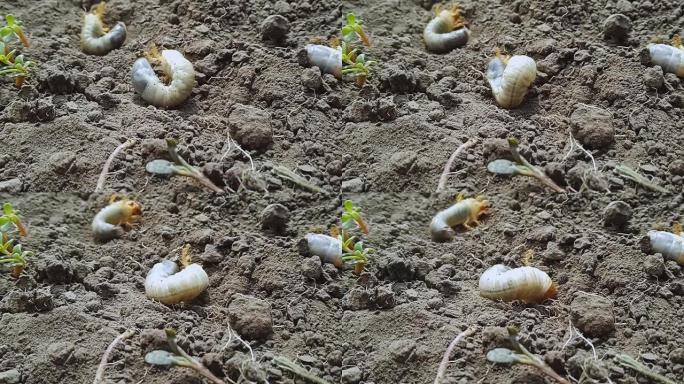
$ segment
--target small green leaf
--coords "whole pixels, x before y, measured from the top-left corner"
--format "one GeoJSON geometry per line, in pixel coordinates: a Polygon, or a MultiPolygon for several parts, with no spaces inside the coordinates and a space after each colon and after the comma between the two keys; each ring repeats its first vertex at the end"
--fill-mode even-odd
{"type": "Polygon", "coordinates": [[[8,202],[3,204],[3,211],[5,215],[10,215],[13,213],[13,209],[11,203],[8,202]]]}
{"type": "Polygon", "coordinates": [[[489,163],[487,166],[488,171],[492,173],[506,175],[513,175],[519,173],[519,171],[516,164],[508,160],[504,159],[498,159],[489,163]]]}
{"type": "Polygon", "coordinates": [[[354,14],[352,13],[348,13],[346,19],[348,24],[352,24],[356,23],[356,19],[354,14]]]}
{"type": "Polygon", "coordinates": [[[158,159],[150,162],[146,164],[146,171],[153,174],[161,176],[170,176],[177,173],[174,164],[166,160],[158,159]]]}
{"type": "Polygon", "coordinates": [[[341,30],[342,36],[343,34],[345,36],[355,32],[354,31],[353,28],[350,26],[343,26],[341,30]]]}
{"type": "Polygon", "coordinates": [[[7,14],[5,18],[7,22],[8,26],[12,26],[16,25],[16,19],[14,15],[10,14],[7,14]]]}
{"type": "Polygon", "coordinates": [[[145,361],[150,364],[157,365],[172,365],[176,363],[175,356],[171,353],[167,351],[163,350],[155,350],[148,353],[145,357],[145,361]]]}
{"type": "Polygon", "coordinates": [[[350,200],[345,200],[343,203],[343,205],[344,209],[348,212],[353,211],[354,205],[353,207],[353,202],[350,200]]]}
{"type": "Polygon", "coordinates": [[[486,356],[487,360],[496,363],[507,364],[511,364],[519,362],[519,358],[516,353],[506,348],[496,348],[489,351],[486,356]]]}

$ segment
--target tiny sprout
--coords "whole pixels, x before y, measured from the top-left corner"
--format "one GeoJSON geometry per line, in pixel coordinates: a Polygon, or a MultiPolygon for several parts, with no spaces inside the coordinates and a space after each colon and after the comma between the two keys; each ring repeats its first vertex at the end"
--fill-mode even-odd
{"type": "Polygon", "coordinates": [[[505,175],[519,175],[537,178],[542,183],[556,192],[564,194],[565,190],[559,186],[547,176],[545,175],[543,171],[529,163],[518,151],[518,139],[510,138],[508,139],[511,154],[515,162],[504,159],[498,159],[493,161],[488,164],[487,168],[491,173],[505,175]]]}
{"type": "Polygon", "coordinates": [[[668,193],[668,190],[652,182],[631,168],[625,165],[619,165],[614,168],[620,176],[636,183],[637,184],[656,192],[663,193],[668,193]]]}
{"type": "Polygon", "coordinates": [[[19,216],[19,212],[14,210],[10,203],[5,203],[2,208],[3,214],[0,218],[0,264],[7,264],[11,269],[11,273],[12,277],[17,278],[21,275],[27,264],[26,259],[35,255],[30,251],[22,251],[22,244],[14,244],[17,239],[9,237],[17,230],[19,237],[26,236],[27,231],[19,216]]]}
{"type": "Polygon", "coordinates": [[[365,234],[369,233],[368,225],[362,217],[360,208],[357,206],[355,206],[351,200],[345,200],[343,204],[344,211],[341,217],[342,228],[348,230],[352,228],[354,224],[365,234]]]}
{"type": "Polygon", "coordinates": [[[24,47],[29,47],[29,42],[23,31],[21,24],[12,14],[5,16],[6,25],[0,28],[0,76],[7,76],[15,79],[15,85],[20,88],[25,79],[29,77],[29,68],[35,64],[31,61],[26,60],[22,54],[17,54],[16,49],[11,49],[12,39],[17,38],[24,47]]]}
{"type": "Polygon", "coordinates": [[[350,42],[356,37],[358,37],[362,44],[367,47],[370,47],[370,41],[363,29],[362,22],[361,20],[357,20],[356,16],[352,13],[349,13],[346,18],[346,25],[343,26],[341,30],[342,40],[346,42],[350,42]]]}
{"type": "Polygon", "coordinates": [[[674,381],[655,372],[654,372],[630,356],[626,354],[618,354],[615,358],[618,364],[631,369],[639,373],[656,381],[666,384],[675,384],[674,381]]]}
{"type": "Polygon", "coordinates": [[[569,384],[569,381],[558,374],[538,356],[533,354],[526,349],[517,339],[518,331],[515,327],[508,327],[509,340],[514,350],[506,348],[496,348],[488,352],[486,357],[489,361],[500,364],[520,364],[531,365],[561,384],[569,384]]]}
{"type": "Polygon", "coordinates": [[[177,141],[174,139],[166,139],[169,155],[173,162],[161,159],[154,160],[146,164],[146,171],[158,176],[167,177],[175,175],[184,176],[194,178],[213,191],[220,194],[225,192],[217,186],[200,171],[185,161],[176,151],[177,141]]]}
{"type": "Polygon", "coordinates": [[[365,61],[365,54],[360,54],[354,58],[355,60],[350,59],[349,55],[344,53],[344,48],[343,51],[343,62],[347,64],[343,66],[342,71],[342,75],[350,75],[356,78],[357,84],[362,87],[370,74],[370,66],[375,64],[378,62],[371,60],[365,61]]]}
{"type": "Polygon", "coordinates": [[[171,350],[170,352],[165,350],[155,350],[148,353],[145,357],[145,361],[149,364],[167,366],[175,365],[194,369],[200,374],[215,384],[224,384],[226,383],[217,377],[199,361],[186,353],[176,342],[176,331],[172,329],[165,329],[167,341],[171,350]]]}

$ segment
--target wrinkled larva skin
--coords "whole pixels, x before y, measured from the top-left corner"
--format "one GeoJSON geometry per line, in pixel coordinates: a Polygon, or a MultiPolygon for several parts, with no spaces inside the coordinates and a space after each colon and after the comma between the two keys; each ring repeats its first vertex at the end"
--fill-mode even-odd
{"type": "Polygon", "coordinates": [[[195,80],[195,72],[191,63],[179,52],[175,50],[164,50],[161,52],[160,69],[171,81],[170,85],[165,85],[155,73],[149,61],[145,58],[140,58],[135,61],[132,71],[132,79],[135,90],[144,100],[155,106],[164,108],[176,106],[180,104],[188,98],[192,92],[195,80]]]}
{"type": "Polygon", "coordinates": [[[299,249],[300,253],[306,256],[319,256],[322,262],[334,264],[337,268],[341,268],[345,265],[342,259],[343,252],[342,247],[342,242],[337,238],[322,234],[308,233],[299,245],[299,249]]]}
{"type": "Polygon", "coordinates": [[[423,37],[428,51],[436,53],[441,53],[448,52],[456,48],[464,46],[468,41],[470,33],[469,29],[465,27],[454,30],[452,30],[451,11],[444,10],[436,17],[431,20],[426,26],[424,30],[423,37]]]}
{"type": "Polygon", "coordinates": [[[91,13],[87,13],[84,18],[84,22],[81,33],[81,48],[84,53],[95,55],[104,55],[112,50],[122,46],[126,38],[127,32],[124,22],[117,22],[109,32],[105,33],[103,29],[103,25],[101,19],[98,15],[91,13]]]}
{"type": "Polygon", "coordinates": [[[308,44],[305,48],[308,60],[311,65],[319,67],[322,73],[327,73],[332,74],[338,78],[342,76],[342,53],[341,48],[332,48],[327,46],[308,44]]]}
{"type": "Polygon", "coordinates": [[[104,242],[121,236],[124,232],[121,225],[126,224],[130,224],[138,219],[142,212],[142,207],[138,202],[130,200],[121,200],[110,204],[98,212],[94,218],[91,227],[92,232],[96,240],[104,242]]]}
{"type": "Polygon", "coordinates": [[[482,214],[486,213],[486,209],[490,206],[488,200],[481,200],[473,198],[469,198],[456,203],[448,208],[437,213],[432,220],[430,226],[431,235],[433,240],[440,242],[450,241],[455,236],[455,232],[452,228],[458,225],[463,225],[468,228],[470,224],[478,225],[478,219],[482,214]]]}
{"type": "Polygon", "coordinates": [[[659,231],[649,231],[647,237],[650,242],[650,252],[655,253],[661,253],[666,259],[675,260],[679,265],[684,265],[684,237],[669,232],[659,231]]]}
{"type": "Polygon", "coordinates": [[[663,44],[648,44],[648,48],[652,64],[658,65],[662,68],[664,72],[674,73],[679,77],[684,77],[684,48],[663,44]]]}
{"type": "Polygon", "coordinates": [[[189,302],[198,296],[208,287],[209,283],[208,275],[199,264],[192,264],[179,272],[177,264],[169,260],[165,260],[154,265],[148,274],[145,281],[145,291],[147,297],[165,304],[176,304],[182,302],[189,302]]]}
{"type": "Polygon", "coordinates": [[[501,264],[497,264],[486,270],[481,276],[479,282],[479,288],[481,296],[489,299],[507,301],[520,300],[529,303],[539,303],[556,295],[556,285],[545,272],[533,267],[523,267],[512,269],[501,264]]]}
{"type": "Polygon", "coordinates": [[[533,59],[527,56],[519,56],[517,55],[512,57],[506,62],[499,57],[492,59],[488,66],[486,76],[496,100],[501,107],[508,109],[517,107],[521,104],[530,86],[535,80],[537,73],[536,63],[533,59]]]}

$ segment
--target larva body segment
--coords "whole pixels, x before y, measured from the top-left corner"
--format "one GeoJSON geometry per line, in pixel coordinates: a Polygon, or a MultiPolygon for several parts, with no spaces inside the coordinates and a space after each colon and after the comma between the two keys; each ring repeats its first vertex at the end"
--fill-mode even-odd
{"type": "Polygon", "coordinates": [[[464,225],[467,229],[472,224],[478,225],[479,216],[483,215],[489,206],[489,201],[477,198],[469,198],[458,202],[450,207],[439,212],[434,216],[431,222],[430,227],[431,236],[434,241],[443,242],[451,240],[455,235],[453,228],[458,225],[464,225]]]}
{"type": "Polygon", "coordinates": [[[489,299],[507,301],[519,300],[529,303],[538,303],[555,296],[556,292],[556,285],[546,273],[534,267],[523,267],[512,269],[501,264],[497,264],[486,270],[481,276],[479,282],[479,288],[481,296],[489,299]]]}
{"type": "Polygon", "coordinates": [[[341,268],[344,264],[342,257],[343,253],[341,240],[335,237],[321,234],[308,233],[305,237],[299,244],[299,251],[302,255],[309,256],[319,256],[322,262],[334,264],[336,267],[341,268]]]}
{"type": "Polygon", "coordinates": [[[321,45],[307,44],[305,48],[308,60],[311,65],[316,66],[320,69],[322,73],[330,73],[337,77],[342,77],[342,51],[340,47],[336,48],[332,48],[327,46],[321,45]]]}
{"type": "Polygon", "coordinates": [[[662,68],[664,72],[674,73],[679,77],[684,77],[684,47],[680,47],[663,44],[648,44],[647,48],[648,48],[652,64],[658,65],[662,68]]]}
{"type": "Polygon", "coordinates": [[[95,55],[104,55],[112,50],[122,46],[126,38],[127,32],[124,22],[118,22],[105,34],[101,17],[97,14],[91,13],[87,13],[84,18],[84,22],[81,33],[81,48],[84,53],[95,55]]]}
{"type": "Polygon", "coordinates": [[[155,73],[149,61],[145,58],[140,58],[135,61],[132,71],[132,79],[135,90],[147,102],[158,107],[172,107],[180,104],[188,98],[192,92],[195,79],[195,72],[192,64],[179,52],[175,50],[163,50],[159,58],[161,71],[170,79],[170,83],[167,85],[163,83],[155,73]]]}
{"type": "Polygon", "coordinates": [[[438,53],[444,53],[465,45],[469,38],[470,32],[468,28],[462,27],[455,29],[454,14],[451,10],[443,10],[434,18],[428,23],[424,29],[423,36],[426,47],[428,51],[438,53]]]}
{"type": "Polygon", "coordinates": [[[138,219],[142,212],[142,208],[140,204],[131,200],[121,200],[110,204],[98,212],[94,218],[91,225],[91,229],[95,239],[102,242],[111,240],[115,238],[121,237],[124,231],[121,225],[127,225],[138,219]]]}
{"type": "Polygon", "coordinates": [[[177,264],[169,260],[164,260],[154,265],[148,274],[145,281],[145,291],[147,297],[165,304],[176,304],[182,302],[188,302],[200,295],[209,285],[208,275],[199,264],[191,264],[179,272],[177,264]]]}
{"type": "Polygon", "coordinates": [[[666,259],[675,260],[679,265],[684,265],[684,237],[669,232],[661,231],[649,231],[647,237],[650,243],[650,253],[661,253],[666,259]]]}
{"type": "Polygon", "coordinates": [[[497,102],[501,107],[509,109],[519,106],[522,102],[530,86],[535,80],[537,73],[536,63],[533,59],[527,56],[516,55],[507,59],[507,58],[497,56],[489,62],[486,75],[488,81],[492,89],[493,94],[497,102]]]}

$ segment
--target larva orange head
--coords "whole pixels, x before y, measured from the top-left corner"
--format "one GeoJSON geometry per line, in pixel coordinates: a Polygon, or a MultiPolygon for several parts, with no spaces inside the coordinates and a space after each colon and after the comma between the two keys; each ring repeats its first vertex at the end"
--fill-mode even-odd
{"type": "Polygon", "coordinates": [[[545,300],[554,298],[557,294],[558,289],[557,288],[557,284],[554,282],[553,281],[551,285],[548,289],[544,295],[542,301],[546,301],[545,300]]]}
{"type": "Polygon", "coordinates": [[[127,200],[122,203],[124,203],[125,217],[140,216],[142,213],[142,208],[141,204],[133,200],[127,200]]]}
{"type": "Polygon", "coordinates": [[[475,208],[476,210],[476,217],[478,217],[484,214],[488,214],[488,210],[491,206],[490,202],[482,195],[480,195],[475,198],[476,202],[475,208]]]}
{"type": "Polygon", "coordinates": [[[458,29],[467,26],[467,23],[462,14],[462,9],[458,3],[456,3],[451,6],[449,10],[445,10],[446,16],[448,17],[449,29],[452,30],[458,29]]]}

